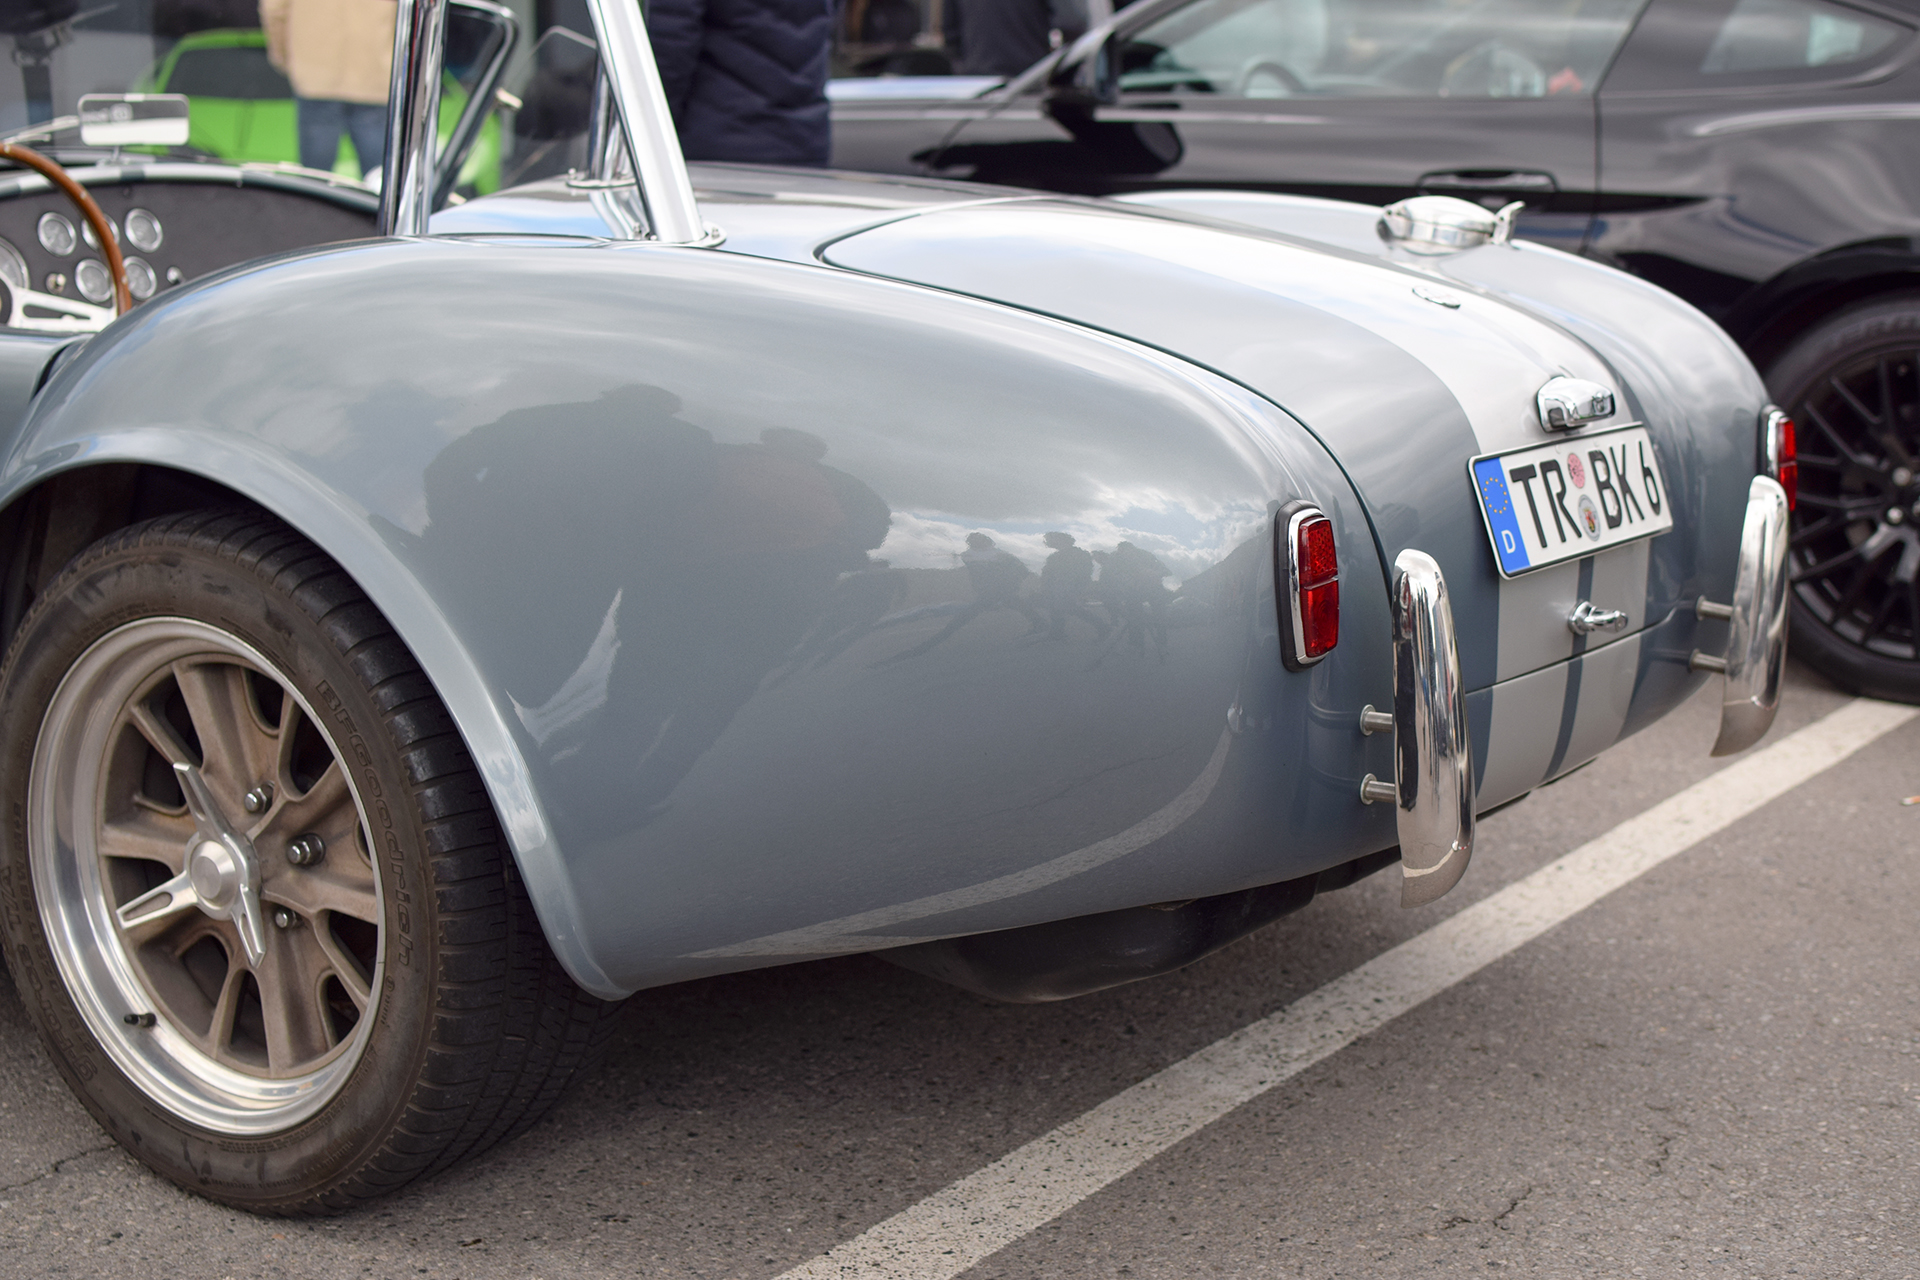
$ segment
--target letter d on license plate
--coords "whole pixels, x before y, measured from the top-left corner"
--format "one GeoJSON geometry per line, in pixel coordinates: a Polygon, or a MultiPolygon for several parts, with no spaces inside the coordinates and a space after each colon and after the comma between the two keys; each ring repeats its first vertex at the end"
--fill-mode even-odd
{"type": "Polygon", "coordinates": [[[1666,531],[1674,525],[1654,444],[1645,428],[1635,426],[1473,459],[1469,468],[1500,571],[1506,578],[1666,531]]]}

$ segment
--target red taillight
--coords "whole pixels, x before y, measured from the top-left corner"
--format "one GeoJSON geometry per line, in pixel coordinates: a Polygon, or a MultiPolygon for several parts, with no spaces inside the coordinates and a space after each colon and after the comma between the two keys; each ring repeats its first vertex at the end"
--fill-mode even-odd
{"type": "Polygon", "coordinates": [[[1286,626],[1289,666],[1305,666],[1322,658],[1337,645],[1339,630],[1339,590],[1337,557],[1331,520],[1316,508],[1308,506],[1295,510],[1288,519],[1286,545],[1289,552],[1285,587],[1291,598],[1283,603],[1290,626],[1286,626]]]}
{"type": "Polygon", "coordinates": [[[1792,419],[1783,415],[1779,421],[1778,471],[1776,478],[1786,492],[1789,511],[1793,510],[1797,503],[1797,483],[1798,477],[1796,428],[1792,419]]]}
{"type": "Polygon", "coordinates": [[[1784,489],[1790,512],[1797,505],[1797,483],[1798,477],[1796,428],[1792,419],[1782,410],[1770,407],[1766,416],[1764,448],[1766,452],[1765,468],[1784,489]]]}
{"type": "Polygon", "coordinates": [[[1322,657],[1337,645],[1339,626],[1339,582],[1335,580],[1313,588],[1303,590],[1301,602],[1302,622],[1302,641],[1304,656],[1310,659],[1322,657]]]}

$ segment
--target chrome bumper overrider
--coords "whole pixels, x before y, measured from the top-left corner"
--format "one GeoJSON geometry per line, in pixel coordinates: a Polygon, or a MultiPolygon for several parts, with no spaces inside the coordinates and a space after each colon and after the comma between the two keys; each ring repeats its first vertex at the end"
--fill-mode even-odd
{"type": "Polygon", "coordinates": [[[1729,640],[1724,659],[1694,651],[1689,659],[1692,669],[1724,672],[1725,678],[1720,732],[1711,752],[1714,757],[1736,753],[1756,743],[1770,727],[1777,709],[1787,640],[1788,596],[1788,506],[1785,492],[1774,479],[1758,475],[1751,481],[1732,604],[1722,605],[1703,598],[1695,603],[1698,616],[1729,621],[1729,640]]]}
{"type": "MultiPolygon", "coordinates": [[[[1475,822],[1475,794],[1466,705],[1446,584],[1438,564],[1427,554],[1409,548],[1396,557],[1394,592],[1394,708],[1390,719],[1395,741],[1395,780],[1391,785],[1368,775],[1360,788],[1363,802],[1394,801],[1403,875],[1402,907],[1420,906],[1440,898],[1461,879],[1471,855],[1475,822]]],[[[1368,708],[1362,715],[1363,732],[1385,730],[1389,718],[1368,708]]]]}

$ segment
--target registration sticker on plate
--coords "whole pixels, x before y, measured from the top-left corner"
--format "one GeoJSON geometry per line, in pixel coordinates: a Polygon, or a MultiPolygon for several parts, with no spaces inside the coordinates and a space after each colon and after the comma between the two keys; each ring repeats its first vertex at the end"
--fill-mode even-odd
{"type": "Polygon", "coordinates": [[[1501,574],[1509,577],[1669,530],[1674,525],[1655,448],[1645,427],[1634,426],[1473,459],[1469,468],[1501,574]]]}

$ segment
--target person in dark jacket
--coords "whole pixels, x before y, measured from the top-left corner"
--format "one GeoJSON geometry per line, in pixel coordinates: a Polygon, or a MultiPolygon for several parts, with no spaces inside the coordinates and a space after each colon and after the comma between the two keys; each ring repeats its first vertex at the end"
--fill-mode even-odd
{"type": "Polygon", "coordinates": [[[830,158],[829,106],[825,94],[833,19],[832,0],[650,0],[646,7],[648,30],[685,159],[825,166],[830,158]]]}
{"type": "MultiPolygon", "coordinates": [[[[1071,42],[1089,27],[1089,0],[945,0],[943,23],[946,48],[957,57],[955,70],[962,75],[989,75],[1010,77],[1027,69],[1052,49],[1052,31],[1059,30],[1064,41],[1071,42]]],[[[1096,6],[1106,13],[1112,6],[1096,6]]]]}

